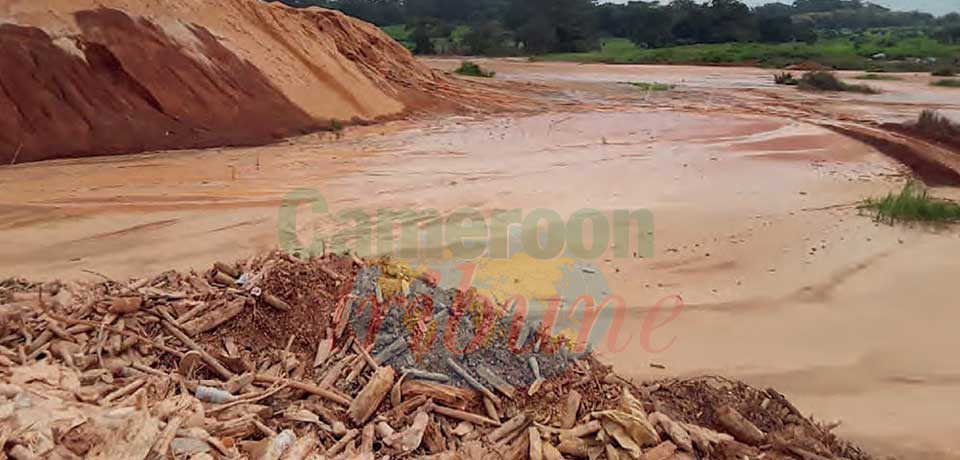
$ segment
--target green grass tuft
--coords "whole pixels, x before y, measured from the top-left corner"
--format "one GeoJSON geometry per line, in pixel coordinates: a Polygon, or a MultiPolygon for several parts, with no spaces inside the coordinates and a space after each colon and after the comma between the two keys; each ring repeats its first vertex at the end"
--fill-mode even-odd
{"type": "Polygon", "coordinates": [[[837,91],[854,92],[866,94],[876,94],[880,92],[876,89],[866,85],[852,84],[845,83],[839,80],[836,75],[831,72],[816,71],[807,73],[799,80],[799,87],[804,90],[823,91],[837,91]]]}
{"type": "Polygon", "coordinates": [[[956,79],[946,79],[942,80],[939,80],[931,83],[932,86],[957,88],[960,88],[960,80],[956,79]]]}
{"type": "Polygon", "coordinates": [[[891,193],[882,199],[870,198],[865,200],[860,204],[859,209],[872,213],[877,221],[887,223],[892,225],[897,222],[948,223],[960,222],[960,204],[952,201],[931,197],[926,189],[911,182],[905,185],[903,189],[897,194],[891,193]]]}
{"type": "Polygon", "coordinates": [[[887,75],[872,73],[869,73],[855,77],[856,79],[860,80],[883,81],[898,81],[903,79],[892,75],[887,75]]]}
{"type": "Polygon", "coordinates": [[[646,91],[668,91],[674,88],[674,85],[656,82],[623,82],[625,83],[646,91]]]}
{"type": "Polygon", "coordinates": [[[468,61],[463,61],[458,69],[454,72],[461,75],[478,77],[491,78],[495,76],[495,72],[485,70],[474,62],[468,61]]]}

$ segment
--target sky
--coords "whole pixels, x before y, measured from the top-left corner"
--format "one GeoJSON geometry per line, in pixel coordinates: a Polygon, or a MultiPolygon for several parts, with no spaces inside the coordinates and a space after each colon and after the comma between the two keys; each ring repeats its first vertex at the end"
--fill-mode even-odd
{"type": "MultiPolygon", "coordinates": [[[[960,0],[869,0],[873,3],[885,6],[894,10],[907,11],[917,10],[938,15],[942,15],[951,12],[960,12],[960,0]]],[[[751,6],[756,6],[775,1],[790,4],[793,0],[741,0],[745,3],[751,6]]],[[[625,3],[629,0],[611,0],[616,3],[625,3]]],[[[668,3],[668,0],[661,0],[661,3],[668,3]]]]}

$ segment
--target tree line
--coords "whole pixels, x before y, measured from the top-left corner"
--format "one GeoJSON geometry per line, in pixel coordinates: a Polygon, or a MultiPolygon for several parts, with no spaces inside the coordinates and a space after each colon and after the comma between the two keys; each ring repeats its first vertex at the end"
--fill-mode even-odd
{"type": "Polygon", "coordinates": [[[335,9],[381,26],[404,24],[415,52],[426,55],[436,52],[437,39],[450,37],[460,30],[463,49],[457,52],[484,55],[532,54],[586,51],[595,49],[599,37],[621,37],[629,39],[640,47],[653,48],[699,43],[752,42],[780,43],[789,42],[814,42],[822,30],[862,30],[872,28],[907,27],[929,28],[932,35],[945,42],[956,43],[960,38],[960,15],[953,13],[940,18],[921,12],[900,12],[859,0],[795,0],[792,4],[772,3],[752,8],[737,0],[674,0],[668,3],[633,1],[626,4],[598,3],[594,0],[278,0],[295,7],[318,6],[335,9]]]}

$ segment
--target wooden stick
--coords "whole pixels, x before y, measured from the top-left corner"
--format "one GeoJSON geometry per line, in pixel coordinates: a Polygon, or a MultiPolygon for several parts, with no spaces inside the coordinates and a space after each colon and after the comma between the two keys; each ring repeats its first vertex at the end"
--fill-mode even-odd
{"type": "Polygon", "coordinates": [[[292,380],[261,374],[257,374],[254,381],[270,383],[280,383],[285,384],[293,388],[299,389],[344,406],[350,406],[353,401],[331,390],[303,382],[292,380]]]}
{"type": "Polygon", "coordinates": [[[516,392],[515,388],[507,383],[495,373],[485,366],[481,365],[476,368],[478,374],[498,391],[513,400],[516,392]]]}
{"type": "Polygon", "coordinates": [[[329,449],[324,453],[328,458],[332,458],[339,454],[342,450],[346,448],[347,444],[350,442],[360,434],[359,430],[355,429],[351,429],[338,441],[329,449]]]}
{"type": "Polygon", "coordinates": [[[246,303],[246,299],[241,298],[228,303],[226,307],[208,312],[206,314],[186,323],[181,322],[183,330],[190,336],[195,336],[198,334],[212,330],[233,319],[244,311],[246,303]]]}
{"type": "Polygon", "coordinates": [[[467,412],[436,405],[432,408],[433,412],[438,414],[444,416],[458,420],[471,422],[477,425],[499,426],[499,423],[491,419],[468,412],[467,412]]]}
{"type": "Polygon", "coordinates": [[[467,372],[467,371],[458,364],[451,358],[447,358],[446,362],[450,368],[454,370],[459,375],[471,386],[495,403],[498,407],[501,403],[501,400],[488,389],[467,372]]]}
{"type": "Polygon", "coordinates": [[[493,444],[507,437],[515,431],[526,427],[530,421],[527,415],[523,413],[521,413],[512,418],[488,434],[488,438],[493,444]]]}
{"type": "Polygon", "coordinates": [[[160,324],[172,334],[186,346],[200,353],[203,359],[210,367],[224,378],[228,380],[234,377],[233,373],[225,368],[218,360],[208,353],[198,344],[191,339],[177,327],[166,320],[162,320],[160,324]]]}

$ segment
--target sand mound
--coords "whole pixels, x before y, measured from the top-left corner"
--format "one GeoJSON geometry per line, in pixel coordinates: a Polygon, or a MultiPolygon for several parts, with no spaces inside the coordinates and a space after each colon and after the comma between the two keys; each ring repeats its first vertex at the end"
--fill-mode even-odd
{"type": "Polygon", "coordinates": [[[255,144],[312,130],[330,128],[332,119],[360,123],[432,106],[449,105],[457,88],[414,60],[409,52],[374,26],[333,11],[316,8],[300,10],[253,0],[56,0],[50,1],[14,0],[0,4],[0,66],[5,74],[0,84],[0,105],[13,115],[0,120],[0,161],[4,164],[52,158],[121,153],[160,149],[255,144]]]}

